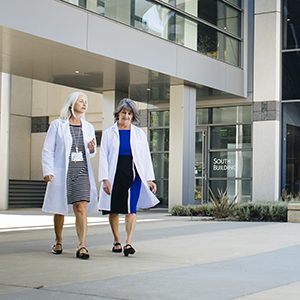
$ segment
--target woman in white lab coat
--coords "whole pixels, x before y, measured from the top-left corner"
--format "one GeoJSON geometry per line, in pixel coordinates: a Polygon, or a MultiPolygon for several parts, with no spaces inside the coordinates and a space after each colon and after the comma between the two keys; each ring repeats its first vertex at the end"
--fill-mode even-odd
{"type": "Polygon", "coordinates": [[[84,119],[84,115],[87,109],[87,96],[80,92],[74,92],[68,96],[61,112],[61,117],[52,122],[48,130],[42,154],[43,172],[44,179],[47,183],[47,187],[42,210],[54,214],[55,243],[52,247],[52,254],[62,254],[62,233],[64,221],[64,216],[68,214],[68,211],[73,209],[76,219],[76,229],[78,237],[78,247],[76,250],[76,257],[84,259],[89,258],[89,254],[85,244],[87,231],[87,211],[98,212],[97,194],[97,190],[90,160],[96,153],[96,148],[95,131],[93,125],[88,122],[84,119]]]}
{"type": "Polygon", "coordinates": [[[118,231],[119,223],[119,214],[125,214],[126,244],[123,249],[125,257],[136,252],[131,244],[131,240],[136,224],[136,212],[137,208],[146,208],[155,206],[159,201],[154,194],[156,190],[155,180],[152,162],[147,138],[143,130],[132,124],[132,122],[139,122],[138,110],[134,102],[130,99],[125,98],[120,103],[114,114],[115,118],[117,122],[103,133],[100,150],[99,177],[99,181],[103,183],[100,192],[100,196],[99,209],[103,211],[103,214],[109,214],[109,220],[114,238],[113,252],[122,252],[122,248],[118,231]]]}

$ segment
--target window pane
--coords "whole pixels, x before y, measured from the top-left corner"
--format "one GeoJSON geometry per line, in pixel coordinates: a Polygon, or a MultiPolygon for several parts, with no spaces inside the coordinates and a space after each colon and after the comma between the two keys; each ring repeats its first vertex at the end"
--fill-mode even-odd
{"type": "Polygon", "coordinates": [[[225,36],[225,42],[224,57],[224,61],[226,61],[226,62],[236,66],[240,66],[240,41],[237,40],[227,36],[225,36]]]}
{"type": "Polygon", "coordinates": [[[292,125],[287,124],[286,133],[286,186],[285,190],[289,193],[293,193],[295,196],[299,192],[300,188],[300,150],[299,152],[300,146],[300,127],[292,125]]]}
{"type": "Polygon", "coordinates": [[[238,36],[241,36],[241,14],[238,10],[234,9],[233,8],[226,5],[225,6],[226,17],[225,22],[225,29],[231,33],[232,33],[238,36]]]}
{"type": "Polygon", "coordinates": [[[239,7],[241,7],[241,0],[228,0],[226,1],[230,2],[235,5],[239,7]]]}
{"type": "Polygon", "coordinates": [[[168,178],[168,171],[169,161],[169,157],[168,153],[151,153],[153,164],[155,176],[158,179],[168,178]]]}
{"type": "Polygon", "coordinates": [[[300,99],[300,83],[299,85],[300,79],[300,54],[299,50],[294,52],[282,53],[282,66],[283,70],[282,87],[282,99],[285,100],[296,99],[300,99]]]}
{"type": "Polygon", "coordinates": [[[237,108],[235,107],[223,107],[219,108],[213,108],[212,117],[212,123],[236,123],[237,121],[237,108]]]}
{"type": "Polygon", "coordinates": [[[163,206],[168,206],[168,180],[155,180],[155,182],[157,186],[157,190],[156,195],[160,202],[158,205],[163,206]]]}
{"type": "Polygon", "coordinates": [[[150,127],[168,127],[169,125],[169,111],[151,111],[150,114],[150,127]]]}
{"type": "Polygon", "coordinates": [[[299,13],[300,9],[300,2],[298,1],[284,0],[283,13],[283,49],[290,49],[299,48],[300,32],[300,17],[299,13]]]}
{"type": "Polygon", "coordinates": [[[209,109],[207,108],[203,108],[205,109],[196,109],[196,125],[207,124],[208,124],[209,120],[208,117],[209,119],[209,109]]]}
{"type": "Polygon", "coordinates": [[[224,192],[227,188],[229,192],[229,201],[232,201],[234,198],[236,194],[237,196],[237,202],[243,203],[245,202],[249,202],[251,199],[251,181],[249,180],[214,180],[210,181],[210,187],[215,196],[219,195],[217,189],[221,190],[224,192]]]}
{"type": "Polygon", "coordinates": [[[211,142],[210,149],[226,149],[247,148],[251,148],[251,124],[245,125],[239,125],[221,126],[211,127],[211,142]]]}
{"type": "Polygon", "coordinates": [[[166,128],[164,131],[164,151],[169,151],[169,129],[166,128]]]}
{"type": "Polygon", "coordinates": [[[251,178],[251,151],[231,151],[229,152],[214,152],[210,154],[210,178],[230,178],[234,177],[243,178],[251,178]]]}
{"type": "Polygon", "coordinates": [[[153,151],[163,151],[164,147],[164,129],[151,129],[150,132],[150,150],[153,151]]]}
{"type": "Polygon", "coordinates": [[[197,50],[200,52],[215,58],[219,58],[219,51],[218,34],[217,30],[214,29],[203,24],[199,23],[198,26],[198,41],[197,50]]]}
{"type": "Polygon", "coordinates": [[[212,117],[212,123],[228,123],[247,122],[251,122],[251,106],[238,106],[236,107],[229,107],[213,108],[212,117]]]}

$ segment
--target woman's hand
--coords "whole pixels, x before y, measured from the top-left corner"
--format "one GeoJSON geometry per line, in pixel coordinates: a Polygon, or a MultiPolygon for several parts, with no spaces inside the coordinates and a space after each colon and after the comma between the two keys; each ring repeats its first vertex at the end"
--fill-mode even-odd
{"type": "Polygon", "coordinates": [[[102,186],[104,191],[109,195],[111,195],[111,185],[109,181],[110,180],[104,179],[106,180],[103,180],[102,186]]]}
{"type": "Polygon", "coordinates": [[[147,181],[149,187],[154,194],[155,194],[157,189],[156,185],[153,181],[149,180],[150,181],[147,181]]]}
{"type": "Polygon", "coordinates": [[[53,182],[53,180],[54,176],[52,175],[47,175],[43,178],[45,182],[50,182],[48,181],[53,182]]]}
{"type": "Polygon", "coordinates": [[[89,142],[88,145],[88,146],[90,153],[91,154],[95,152],[95,148],[94,148],[96,144],[95,138],[89,142]]]}

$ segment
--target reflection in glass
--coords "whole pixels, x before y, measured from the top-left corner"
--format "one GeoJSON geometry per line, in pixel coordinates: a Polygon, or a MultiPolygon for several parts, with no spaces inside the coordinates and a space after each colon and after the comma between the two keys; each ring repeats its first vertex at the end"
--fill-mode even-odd
{"type": "Polygon", "coordinates": [[[168,178],[169,160],[169,154],[167,153],[152,153],[151,155],[152,157],[153,165],[155,176],[155,177],[159,179],[168,178]]]}
{"type": "Polygon", "coordinates": [[[165,127],[169,126],[169,111],[151,111],[150,114],[150,127],[165,127]]]}
{"type": "Polygon", "coordinates": [[[235,65],[240,65],[240,43],[236,40],[230,37],[226,36],[225,37],[224,61],[226,62],[235,65]]]}
{"type": "Polygon", "coordinates": [[[208,124],[209,120],[208,117],[209,119],[209,109],[207,108],[203,108],[205,109],[196,109],[196,125],[207,124],[208,124]]]}
{"type": "Polygon", "coordinates": [[[230,151],[228,152],[216,152],[210,153],[210,178],[251,178],[251,155],[252,157],[251,151],[230,151]]]}
{"type": "Polygon", "coordinates": [[[298,1],[284,0],[283,3],[283,26],[282,30],[283,40],[283,49],[295,49],[299,48],[300,44],[300,17],[299,13],[300,9],[300,2],[298,1]]]}
{"type": "Polygon", "coordinates": [[[212,117],[212,123],[216,124],[223,123],[230,123],[247,122],[251,122],[251,106],[236,106],[234,107],[225,107],[213,108],[212,117]]]}
{"type": "Polygon", "coordinates": [[[144,31],[159,37],[176,43],[210,56],[235,65],[240,66],[240,61],[241,41],[229,37],[215,29],[198,21],[188,16],[191,15],[201,18],[222,29],[241,37],[241,12],[231,7],[227,4],[221,1],[211,0],[206,0],[198,1],[194,0],[188,1],[164,1],[182,10],[182,13],[176,11],[171,8],[150,0],[62,0],[82,7],[97,13],[144,31]]]}
{"type": "Polygon", "coordinates": [[[157,179],[159,180],[155,180],[155,182],[157,186],[157,191],[156,195],[160,202],[158,205],[166,207],[168,206],[168,180],[163,180],[157,179]]]}
{"type": "Polygon", "coordinates": [[[214,29],[208,26],[201,23],[198,23],[198,36],[197,49],[198,51],[207,55],[215,58],[219,58],[219,53],[220,51],[219,46],[220,46],[218,42],[220,38],[220,35],[222,38],[223,34],[218,34],[218,32],[214,29]]]}
{"type": "Polygon", "coordinates": [[[237,202],[242,203],[249,202],[251,199],[251,181],[249,180],[211,180],[210,183],[210,188],[211,188],[214,195],[218,195],[218,193],[217,189],[222,190],[223,192],[227,190],[228,188],[229,194],[229,201],[234,199],[235,195],[237,195],[237,202]]]}
{"type": "Polygon", "coordinates": [[[211,142],[210,149],[228,149],[251,148],[251,124],[246,124],[244,125],[239,125],[219,126],[211,127],[211,142]]]}
{"type": "Polygon", "coordinates": [[[296,126],[287,124],[286,133],[286,187],[285,189],[289,195],[289,193],[293,193],[296,196],[300,189],[300,126],[296,126]]]}
{"type": "Polygon", "coordinates": [[[285,100],[300,99],[300,83],[299,85],[300,79],[300,54],[299,50],[294,52],[288,52],[282,53],[282,67],[283,71],[282,76],[282,99],[285,100]]]}

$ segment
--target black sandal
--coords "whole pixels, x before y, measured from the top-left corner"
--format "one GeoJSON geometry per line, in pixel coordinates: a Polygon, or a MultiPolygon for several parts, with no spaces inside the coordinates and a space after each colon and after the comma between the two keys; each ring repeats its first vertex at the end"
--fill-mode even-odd
{"type": "Polygon", "coordinates": [[[118,253],[122,252],[122,250],[121,243],[114,243],[113,245],[112,252],[117,252],[118,253]],[[120,246],[120,248],[116,248],[116,246],[120,246]]]}
{"type": "Polygon", "coordinates": [[[53,245],[52,246],[52,253],[55,254],[61,254],[63,250],[62,248],[62,244],[58,243],[57,243],[53,245]],[[57,246],[60,246],[61,248],[61,250],[55,250],[56,245],[57,246]]]}
{"type": "Polygon", "coordinates": [[[89,259],[90,256],[86,247],[80,247],[80,248],[76,250],[76,257],[78,258],[85,259],[89,259]],[[86,251],[86,253],[83,253],[82,250],[85,249],[86,251]]]}
{"type": "Polygon", "coordinates": [[[129,244],[125,245],[123,248],[124,256],[128,256],[129,254],[133,255],[135,253],[135,249],[129,244]]]}

